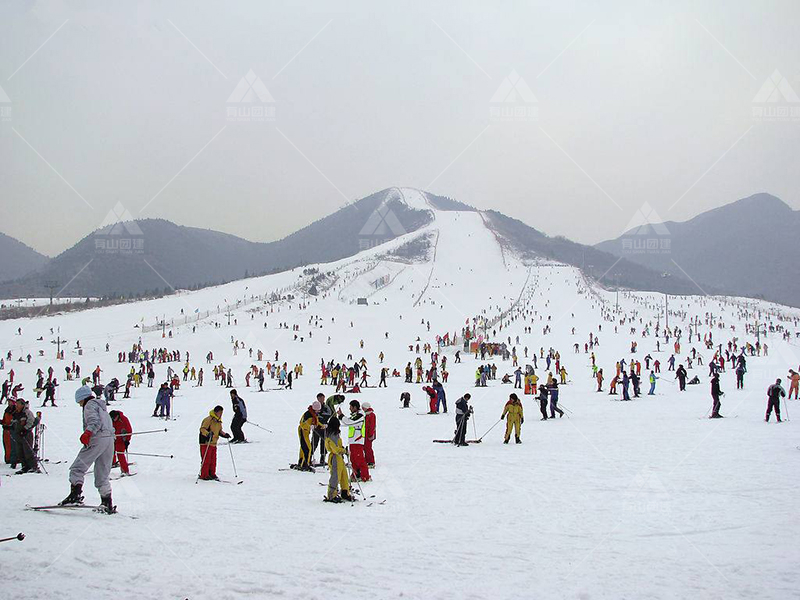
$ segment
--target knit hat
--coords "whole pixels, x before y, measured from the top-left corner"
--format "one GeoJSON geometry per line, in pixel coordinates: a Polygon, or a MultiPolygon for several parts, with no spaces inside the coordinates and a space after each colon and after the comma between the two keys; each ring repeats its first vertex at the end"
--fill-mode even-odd
{"type": "Polygon", "coordinates": [[[320,402],[315,400],[312,404],[311,406],[315,412],[319,412],[321,410],[321,406],[322,406],[320,402]]]}
{"type": "Polygon", "coordinates": [[[361,404],[362,408],[366,410],[371,409],[371,404],[368,402],[364,402],[361,404]]]}
{"type": "Polygon", "coordinates": [[[84,400],[94,397],[94,395],[91,389],[88,385],[83,385],[76,390],[75,395],[75,399],[77,403],[79,403],[84,400]]]}

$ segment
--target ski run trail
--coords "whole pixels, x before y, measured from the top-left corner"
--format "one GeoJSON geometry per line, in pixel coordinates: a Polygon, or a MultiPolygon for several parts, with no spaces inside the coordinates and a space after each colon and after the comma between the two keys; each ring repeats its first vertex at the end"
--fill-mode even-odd
{"type": "MultiPolygon", "coordinates": [[[[577,598],[581,600],[635,598],[798,598],[798,497],[799,438],[793,421],[764,423],[767,385],[798,367],[797,310],[742,298],[669,297],[669,325],[683,330],[680,363],[696,348],[705,361],[688,372],[702,381],[680,394],[666,363],[674,347],[663,338],[663,294],[620,292],[617,314],[615,293],[585,280],[578,269],[548,261],[526,262],[499,243],[478,212],[434,211],[434,220],[422,229],[337,262],[315,266],[337,278],[316,297],[303,294],[303,268],[154,300],[60,315],[0,322],[0,351],[13,353],[1,376],[13,368],[32,409],[44,413],[48,474],[0,477],[0,538],[25,532],[25,541],[0,544],[0,562],[6,569],[3,598],[50,599],[426,598],[577,598]],[[304,473],[285,469],[298,459],[297,423],[317,392],[334,393],[333,387],[320,385],[320,359],[349,363],[366,357],[372,386],[377,386],[381,365],[401,371],[420,355],[427,370],[431,355],[408,348],[448,334],[459,342],[441,349],[448,359],[447,414],[429,415],[422,386],[390,377],[387,389],[372,387],[346,397],[371,402],[377,416],[376,464],[371,482],[361,484],[367,499],[351,504],[322,503],[329,472],[304,473]],[[143,348],[189,351],[191,365],[205,370],[205,386],[182,383],[173,402],[174,421],[152,418],[155,394],[169,364],[180,373],[183,363],[155,363],[157,386],[134,388],[128,400],[120,392],[111,407],[124,411],[138,432],[167,427],[167,432],[133,437],[130,452],[171,455],[175,458],[135,456],[137,477],[112,480],[115,517],[87,511],[28,511],[26,505],[54,505],[68,493],[68,468],[80,447],[81,413],[72,397],[80,382],[64,380],[64,365],[77,361],[85,377],[99,364],[103,383],[116,376],[123,384],[131,366],[116,359],[141,338],[143,348]],[[533,362],[522,353],[558,350],[570,380],[559,396],[566,416],[542,422],[534,397],[521,395],[525,413],[521,445],[503,445],[504,422],[468,448],[431,442],[453,436],[455,401],[469,391],[474,412],[467,439],[479,437],[498,420],[513,385],[500,384],[502,374],[514,372],[511,362],[492,356],[499,375],[484,388],[473,387],[478,358],[462,350],[462,363],[454,364],[464,325],[484,321],[489,341],[511,341],[522,367],[533,362]],[[245,424],[250,444],[218,447],[218,475],[233,485],[195,480],[199,468],[198,425],[216,403],[225,407],[224,429],[230,431],[231,405],[227,389],[216,384],[207,355],[231,370],[252,421],[274,433],[245,424]],[[746,324],[788,328],[792,340],[767,332],[768,356],[748,356],[745,390],[737,390],[731,366],[721,375],[723,419],[711,420],[708,367],[714,351],[687,337],[691,320],[699,318],[701,338],[712,330],[715,344],[756,342],[746,324]],[[642,366],[643,397],[624,403],[607,394],[616,361],[649,354],[663,365],[655,396],[647,396],[649,372],[642,366]],[[279,362],[305,369],[289,391],[268,377],[262,394],[243,380],[251,363],[263,367],[279,351],[279,362]],[[59,383],[56,408],[40,408],[33,392],[36,369],[53,365],[59,383]],[[427,259],[409,263],[386,254],[421,236],[431,241],[427,259]],[[599,394],[584,344],[592,333],[599,339],[593,350],[607,378],[599,394]],[[140,329],[166,317],[171,337],[140,329]],[[56,362],[53,328],[64,338],[65,360],[56,362]],[[401,411],[399,395],[411,391],[413,408],[401,411]],[[273,293],[294,299],[249,302],[273,293]],[[370,283],[387,275],[389,283],[378,290],[370,283]],[[659,322],[661,351],[656,353],[655,322],[659,322]],[[235,355],[232,340],[245,344],[235,355]],[[30,351],[32,362],[17,362],[30,351]]],[[[433,210],[422,193],[406,188],[396,193],[413,208],[433,210]]],[[[90,474],[83,489],[87,505],[99,502],[90,474]]],[[[800,403],[790,400],[786,417],[800,416],[800,403]]],[[[547,378],[542,358],[535,373],[547,378]]]]}

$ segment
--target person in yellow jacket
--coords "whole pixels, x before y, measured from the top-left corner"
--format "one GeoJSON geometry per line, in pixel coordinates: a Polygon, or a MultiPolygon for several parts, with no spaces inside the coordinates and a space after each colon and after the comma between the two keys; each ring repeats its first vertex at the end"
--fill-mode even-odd
{"type": "Polygon", "coordinates": [[[512,430],[515,429],[515,440],[517,444],[521,443],[520,432],[521,434],[521,426],[524,421],[523,407],[520,400],[516,394],[511,393],[509,399],[504,408],[500,419],[506,418],[507,422],[504,443],[508,445],[512,430]]]}
{"type": "Polygon", "coordinates": [[[205,480],[218,480],[216,473],[217,445],[219,437],[230,438],[229,434],[223,431],[222,426],[222,421],[223,407],[218,405],[209,414],[202,422],[200,428],[199,437],[201,460],[201,469],[199,478],[205,480]]]}
{"type": "Polygon", "coordinates": [[[313,428],[319,427],[319,421],[318,414],[321,409],[321,403],[315,400],[302,415],[298,428],[298,433],[300,444],[299,459],[297,465],[290,465],[291,468],[303,471],[313,471],[311,465],[312,447],[310,439],[310,435],[313,428]]]}
{"type": "Polygon", "coordinates": [[[330,476],[326,501],[333,502],[352,501],[352,496],[350,490],[350,483],[347,469],[344,458],[346,451],[340,436],[340,422],[334,414],[329,420],[326,430],[325,447],[328,453],[328,463],[330,476]]]}

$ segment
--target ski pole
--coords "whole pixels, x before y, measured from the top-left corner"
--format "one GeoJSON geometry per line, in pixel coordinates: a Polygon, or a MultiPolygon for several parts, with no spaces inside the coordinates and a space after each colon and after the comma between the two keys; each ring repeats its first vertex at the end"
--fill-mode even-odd
{"type": "Polygon", "coordinates": [[[501,418],[493,425],[479,438],[478,437],[478,441],[480,441],[498,424],[504,420],[501,418]]]}
{"type": "Polygon", "coordinates": [[[201,459],[201,468],[197,476],[195,483],[197,484],[199,481],[201,477],[202,471],[205,464],[206,458],[209,448],[212,444],[208,443],[207,442],[205,450],[201,459]]]}
{"type": "Polygon", "coordinates": [[[127,452],[126,454],[134,456],[140,456],[157,457],[170,458],[170,459],[174,458],[174,455],[157,454],[141,453],[131,452],[127,452]]]}
{"type": "Polygon", "coordinates": [[[27,439],[23,438],[25,441],[32,454],[37,467],[41,467],[45,474],[49,476],[49,473],[39,459],[38,454],[31,445],[27,439]]]}
{"type": "Polygon", "coordinates": [[[253,422],[248,420],[249,421],[245,421],[245,423],[248,423],[258,428],[268,432],[271,433],[273,433],[273,431],[264,427],[261,426],[253,422]]]}
{"type": "MultiPolygon", "coordinates": [[[[356,475],[349,460],[345,461],[346,466],[351,472],[353,474],[353,478],[359,488],[362,499],[367,499],[360,484],[359,479],[354,475],[356,475]]],[[[354,498],[351,502],[351,507],[354,503],[354,498]]],[[[352,493],[351,496],[352,499],[352,493]]]]}
{"type": "Polygon", "coordinates": [[[16,536],[5,538],[0,539],[0,543],[15,540],[23,541],[25,538],[25,534],[23,533],[18,533],[16,536]]]}
{"type": "Polygon", "coordinates": [[[232,446],[229,442],[228,444],[229,450],[232,462],[235,478],[238,479],[238,475],[236,467],[232,450],[232,446]]]}
{"type": "Polygon", "coordinates": [[[166,428],[163,429],[153,430],[138,432],[119,434],[115,435],[115,437],[120,437],[126,435],[137,435],[153,433],[167,432],[169,430],[166,428]]]}

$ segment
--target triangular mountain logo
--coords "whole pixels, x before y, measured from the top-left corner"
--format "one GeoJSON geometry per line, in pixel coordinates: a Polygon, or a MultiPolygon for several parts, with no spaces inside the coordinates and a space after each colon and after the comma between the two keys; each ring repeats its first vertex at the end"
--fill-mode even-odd
{"type": "Polygon", "coordinates": [[[1,86],[0,89],[0,103],[11,103],[11,101],[9,97],[2,88],[1,86]]]}
{"type": "Polygon", "coordinates": [[[636,212],[625,230],[627,235],[651,235],[651,233],[659,236],[670,235],[669,231],[655,210],[646,202],[636,212]]]}
{"type": "Polygon", "coordinates": [[[529,104],[536,103],[537,99],[528,85],[516,71],[512,70],[510,74],[502,81],[499,87],[491,99],[491,103],[524,103],[529,104]]]}
{"type": "Polygon", "coordinates": [[[364,237],[387,238],[400,236],[407,233],[397,217],[386,203],[382,203],[370,215],[359,233],[360,236],[364,237]]]}
{"type": "Polygon", "coordinates": [[[133,236],[143,236],[142,231],[128,210],[119,202],[109,212],[100,227],[98,233],[105,235],[121,235],[125,234],[133,236]]]}
{"type": "Polygon", "coordinates": [[[755,103],[775,103],[779,102],[794,103],[800,102],[800,99],[784,76],[776,69],[770,77],[768,77],[752,101],[755,103]]]}
{"type": "Polygon", "coordinates": [[[229,97],[226,103],[238,104],[242,103],[246,104],[259,103],[274,103],[275,101],[266,87],[258,76],[250,69],[244,77],[243,76],[229,97]]]}

